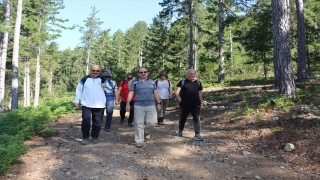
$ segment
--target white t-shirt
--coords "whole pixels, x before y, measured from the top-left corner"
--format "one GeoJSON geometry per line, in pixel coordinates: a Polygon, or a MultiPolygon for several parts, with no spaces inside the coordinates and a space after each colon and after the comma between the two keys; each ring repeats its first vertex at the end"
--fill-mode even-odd
{"type": "Polygon", "coordinates": [[[159,95],[161,99],[169,99],[169,87],[172,88],[172,85],[170,81],[170,87],[168,82],[167,80],[161,81],[163,80],[158,79],[157,86],[157,90],[159,95]]]}

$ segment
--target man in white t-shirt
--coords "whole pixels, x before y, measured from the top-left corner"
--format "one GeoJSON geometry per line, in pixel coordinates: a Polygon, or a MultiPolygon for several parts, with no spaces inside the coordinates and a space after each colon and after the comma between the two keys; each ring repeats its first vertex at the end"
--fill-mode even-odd
{"type": "Polygon", "coordinates": [[[171,99],[173,94],[172,85],[170,81],[166,79],[168,78],[166,73],[165,72],[161,72],[159,75],[159,79],[155,81],[156,87],[157,85],[157,90],[161,99],[161,111],[159,111],[157,115],[158,117],[158,125],[164,125],[164,116],[169,103],[169,99],[171,99]]]}

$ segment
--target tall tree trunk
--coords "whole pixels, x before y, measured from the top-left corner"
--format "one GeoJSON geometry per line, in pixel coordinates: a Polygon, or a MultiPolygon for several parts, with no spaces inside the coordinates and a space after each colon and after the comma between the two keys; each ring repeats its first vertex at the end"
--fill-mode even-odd
{"type": "MultiPolygon", "coordinates": [[[[0,55],[1,53],[0,68],[0,115],[2,115],[4,111],[4,107],[5,87],[5,76],[6,66],[7,54],[8,40],[9,34],[7,31],[3,33],[1,45],[1,50],[0,55]]],[[[10,0],[6,0],[5,3],[4,22],[4,23],[7,27],[9,25],[8,23],[10,19],[11,15],[11,4],[10,0]]]]}
{"type": "Polygon", "coordinates": [[[142,59],[143,53],[141,48],[139,51],[139,58],[138,63],[139,61],[139,67],[142,67],[143,61],[142,59]]]}
{"type": "Polygon", "coordinates": [[[274,60],[277,65],[277,69],[276,70],[279,76],[275,78],[279,80],[279,94],[286,94],[290,98],[295,98],[295,86],[294,77],[291,58],[290,50],[289,17],[290,12],[289,5],[289,0],[272,0],[273,16],[273,28],[274,50],[274,60]]]}
{"type": "Polygon", "coordinates": [[[190,69],[194,68],[193,61],[193,11],[192,4],[193,6],[192,0],[189,0],[189,27],[190,31],[189,40],[190,38],[189,46],[190,50],[189,51],[189,69],[190,69]]]}
{"type": "Polygon", "coordinates": [[[298,38],[298,63],[297,61],[298,66],[297,73],[298,81],[303,81],[308,78],[307,72],[306,69],[306,41],[305,28],[304,13],[303,0],[296,0],[296,4],[297,20],[297,24],[298,34],[297,32],[298,38]]]}
{"type": "Polygon", "coordinates": [[[232,34],[231,29],[232,31],[231,26],[230,24],[229,26],[229,32],[230,46],[230,57],[231,71],[231,75],[233,75],[233,51],[232,53],[233,49],[233,43],[232,34]]]}
{"type": "Polygon", "coordinates": [[[13,53],[12,60],[12,86],[11,95],[12,93],[11,108],[13,109],[17,109],[18,107],[18,94],[19,96],[18,89],[18,72],[19,54],[19,47],[20,33],[22,14],[22,5],[23,1],[22,0],[18,0],[17,7],[17,15],[15,24],[14,35],[13,53]]]}
{"type": "Polygon", "coordinates": [[[40,91],[40,58],[41,50],[39,46],[38,47],[38,51],[36,61],[36,71],[35,86],[34,102],[34,107],[37,107],[38,106],[40,91]]]}
{"type": "Polygon", "coordinates": [[[29,57],[27,57],[27,62],[26,77],[26,83],[27,81],[26,88],[26,106],[29,107],[30,105],[30,101],[31,103],[30,98],[31,94],[30,93],[30,76],[29,61],[29,57]]]}
{"type": "Polygon", "coordinates": [[[193,55],[194,63],[194,69],[197,70],[197,59],[198,61],[197,52],[197,46],[196,44],[198,36],[198,30],[196,26],[194,29],[194,38],[193,49],[193,53],[194,57],[193,55]]]}
{"type": "Polygon", "coordinates": [[[86,75],[89,75],[89,67],[90,55],[91,51],[90,46],[88,50],[87,51],[86,67],[86,75]]]}
{"type": "Polygon", "coordinates": [[[49,80],[48,85],[49,83],[48,87],[48,91],[51,95],[52,89],[52,82],[53,76],[52,78],[53,74],[51,69],[50,74],[49,80]]]}
{"type": "Polygon", "coordinates": [[[223,46],[224,42],[224,26],[225,28],[224,21],[224,0],[219,0],[219,46],[220,44],[219,54],[221,62],[220,61],[219,72],[220,72],[219,76],[218,83],[223,84],[224,82],[225,75],[224,70],[224,50],[223,46]]]}

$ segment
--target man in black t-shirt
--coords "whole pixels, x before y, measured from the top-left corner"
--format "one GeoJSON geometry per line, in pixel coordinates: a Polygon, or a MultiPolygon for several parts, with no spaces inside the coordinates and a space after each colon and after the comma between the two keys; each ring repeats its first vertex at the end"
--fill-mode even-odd
{"type": "Polygon", "coordinates": [[[187,76],[188,78],[179,82],[177,86],[177,90],[175,92],[176,97],[178,102],[180,102],[180,110],[179,131],[179,136],[182,137],[183,135],[183,131],[187,117],[190,113],[192,114],[194,123],[194,129],[195,133],[194,140],[199,141],[203,141],[202,137],[200,135],[201,126],[200,119],[200,111],[203,107],[203,103],[202,92],[203,89],[200,81],[196,80],[196,72],[194,69],[190,69],[188,70],[187,71],[187,76]]]}

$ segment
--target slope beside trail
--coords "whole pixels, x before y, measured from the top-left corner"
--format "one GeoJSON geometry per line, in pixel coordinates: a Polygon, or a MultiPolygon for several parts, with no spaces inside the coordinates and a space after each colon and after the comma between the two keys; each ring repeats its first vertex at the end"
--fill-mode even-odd
{"type": "Polygon", "coordinates": [[[1,176],[0,179],[13,180],[96,180],[108,179],[139,180],[187,179],[194,180],[206,179],[210,180],[215,179],[223,180],[234,179],[320,179],[319,162],[303,161],[295,161],[295,158],[306,157],[294,152],[284,152],[281,147],[275,149],[268,145],[274,140],[271,135],[272,131],[268,128],[254,126],[249,123],[253,120],[243,118],[231,123],[230,116],[223,111],[213,110],[210,104],[202,110],[202,136],[205,140],[199,143],[193,140],[194,133],[192,119],[188,117],[183,137],[177,137],[178,128],[179,110],[177,106],[168,108],[164,126],[157,126],[151,136],[151,140],[145,142],[143,148],[136,148],[134,140],[134,128],[119,123],[119,106],[115,107],[113,122],[111,132],[105,132],[103,128],[100,135],[100,142],[96,144],[81,145],[81,110],[71,115],[64,115],[56,121],[47,125],[60,131],[58,136],[45,139],[41,137],[35,137],[24,143],[32,148],[20,158],[24,164],[14,166],[12,170],[1,176]],[[257,147],[264,148],[262,153],[257,147]]]}

